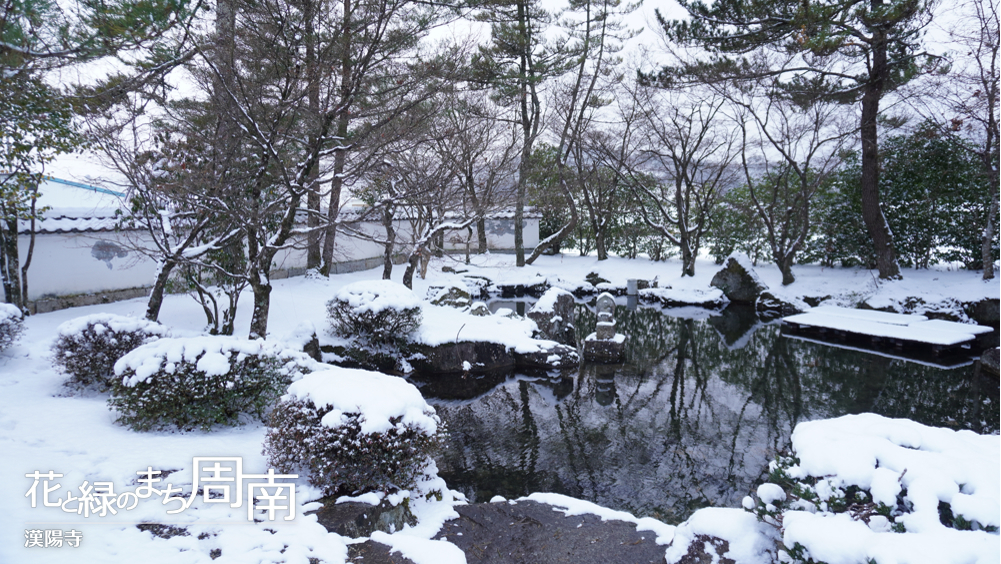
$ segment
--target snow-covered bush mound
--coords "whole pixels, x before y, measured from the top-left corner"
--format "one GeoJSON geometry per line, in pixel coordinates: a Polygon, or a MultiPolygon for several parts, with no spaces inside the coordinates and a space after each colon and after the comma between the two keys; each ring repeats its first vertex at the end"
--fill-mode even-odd
{"type": "Polygon", "coordinates": [[[415,386],[400,378],[357,369],[336,368],[306,375],[288,387],[288,392],[271,414],[264,447],[271,466],[284,473],[295,472],[308,474],[310,483],[323,489],[327,495],[354,495],[371,491],[387,491],[413,488],[431,463],[431,454],[439,445],[439,419],[415,386]]]}
{"type": "Polygon", "coordinates": [[[386,280],[375,280],[358,282],[346,285],[326,305],[334,334],[374,344],[384,344],[399,343],[421,325],[421,301],[412,291],[401,284],[386,280]]]}
{"type": "Polygon", "coordinates": [[[20,336],[23,331],[23,314],[16,306],[5,303],[0,303],[0,352],[13,344],[20,336]]]}
{"type": "Polygon", "coordinates": [[[871,413],[798,424],[792,436],[794,455],[772,461],[769,481],[758,488],[755,498],[745,498],[744,505],[764,522],[780,529],[785,561],[839,563],[919,563],[938,564],[1001,561],[998,528],[1001,523],[1001,502],[998,477],[1001,472],[1001,437],[994,435],[982,436],[971,432],[929,427],[904,419],[888,419],[871,413]]]}
{"type": "Polygon", "coordinates": [[[94,385],[103,390],[111,386],[114,379],[114,365],[123,356],[137,347],[167,336],[169,332],[165,326],[148,320],[105,313],[99,313],[72,319],[57,327],[57,338],[52,348],[53,363],[64,372],[70,375],[73,382],[85,385],[94,385]]]}
{"type": "Polygon", "coordinates": [[[117,421],[139,431],[175,426],[184,431],[199,427],[206,430],[217,424],[239,424],[241,415],[252,415],[263,419],[290,383],[320,365],[300,351],[285,348],[282,344],[261,340],[247,340],[224,336],[204,336],[193,338],[165,338],[140,347],[122,357],[115,365],[116,378],[108,404],[118,412],[117,421]]]}

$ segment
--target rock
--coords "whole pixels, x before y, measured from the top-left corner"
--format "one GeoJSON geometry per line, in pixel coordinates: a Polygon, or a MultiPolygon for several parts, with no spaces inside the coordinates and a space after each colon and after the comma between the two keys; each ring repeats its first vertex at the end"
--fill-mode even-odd
{"type": "Polygon", "coordinates": [[[830,295],[820,296],[821,297],[813,296],[803,296],[802,301],[811,307],[817,307],[822,302],[832,298],[830,295]]]}
{"type": "Polygon", "coordinates": [[[726,556],[729,551],[729,541],[720,538],[702,534],[695,536],[694,540],[689,544],[687,551],[676,564],[736,564],[734,560],[726,556]],[[707,544],[712,547],[712,551],[707,551],[707,544]]]}
{"type": "Polygon", "coordinates": [[[727,298],[734,302],[740,303],[755,304],[761,293],[767,290],[767,286],[760,280],[746,255],[739,253],[734,253],[727,260],[724,266],[713,278],[710,285],[723,291],[727,298]]]}
{"type": "Polygon", "coordinates": [[[417,373],[449,373],[464,372],[463,363],[468,361],[472,366],[471,372],[481,372],[513,367],[515,363],[515,358],[503,344],[475,341],[461,341],[433,346],[421,344],[411,344],[407,346],[407,360],[417,373]]]}
{"type": "Polygon", "coordinates": [[[638,532],[635,524],[610,519],[606,521],[597,516],[588,514],[568,516],[551,505],[525,500],[514,502],[484,503],[456,506],[459,517],[445,523],[435,538],[445,540],[459,547],[465,553],[468,564],[510,564],[533,563],[560,564],[601,564],[616,563],[647,564],[664,562],[664,547],[657,545],[655,533],[648,531],[638,532]]]}
{"type": "Polygon", "coordinates": [[[322,354],[319,341],[317,336],[314,332],[309,340],[303,346],[303,352],[318,362],[322,362],[322,354]]]}
{"type": "Polygon", "coordinates": [[[488,306],[483,302],[473,302],[469,313],[474,316],[483,317],[490,316],[491,314],[488,306]]]}
{"type": "Polygon", "coordinates": [[[999,361],[1001,361],[1001,350],[998,348],[994,348],[984,352],[980,359],[981,369],[986,373],[996,376],[1001,375],[1001,370],[999,370],[999,361]]]}
{"type": "MultiPolygon", "coordinates": [[[[348,562],[352,563],[367,564],[417,564],[405,557],[399,552],[393,552],[390,546],[370,540],[360,543],[348,544],[348,562]]],[[[311,563],[315,559],[310,559],[311,563]]]]}
{"type": "Polygon", "coordinates": [[[527,316],[534,321],[543,337],[567,345],[576,346],[576,341],[574,325],[575,317],[575,304],[573,295],[569,292],[556,287],[548,289],[539,300],[528,312],[527,316]]]}
{"type": "Polygon", "coordinates": [[[468,272],[468,270],[458,270],[450,266],[446,265],[445,265],[443,266],[442,267],[441,272],[445,273],[449,273],[460,274],[468,272]]]}
{"type": "Polygon", "coordinates": [[[765,291],[760,294],[755,305],[756,312],[764,317],[783,317],[804,312],[808,310],[807,304],[798,300],[790,302],[776,296],[771,291],[765,291]]]}
{"type": "Polygon", "coordinates": [[[452,284],[450,286],[444,287],[433,287],[429,288],[429,297],[432,305],[457,308],[462,309],[470,306],[472,302],[471,294],[464,285],[452,284]]]}
{"type": "Polygon", "coordinates": [[[328,531],[350,538],[369,537],[375,530],[390,533],[402,530],[405,525],[413,526],[417,524],[417,520],[410,510],[408,498],[394,507],[385,499],[378,505],[357,502],[335,503],[336,499],[331,497],[320,499],[323,507],[305,514],[316,514],[318,523],[325,527],[328,531]]]}
{"type": "Polygon", "coordinates": [[[609,283],[610,281],[601,277],[597,272],[592,271],[585,276],[585,280],[593,286],[597,286],[603,283],[609,283]]]}
{"type": "Polygon", "coordinates": [[[625,336],[617,333],[612,340],[599,340],[596,333],[592,333],[585,338],[583,345],[583,356],[585,361],[593,363],[614,364],[622,362],[625,350],[625,336]]]}
{"type": "Polygon", "coordinates": [[[489,288],[492,284],[492,282],[489,278],[481,276],[468,274],[463,277],[463,282],[470,292],[473,297],[477,299],[487,299],[489,296],[489,288]]]}
{"type": "Polygon", "coordinates": [[[970,303],[963,304],[966,314],[973,320],[979,324],[993,327],[997,331],[1001,330],[1001,319],[999,319],[999,309],[1001,309],[1001,300],[995,299],[984,299],[979,301],[970,303]]]}
{"type": "Polygon", "coordinates": [[[550,346],[543,346],[539,351],[528,353],[524,353],[514,352],[514,356],[517,367],[522,368],[541,368],[545,369],[560,368],[571,368],[579,365],[580,359],[576,349],[562,344],[554,343],[550,346]]]}

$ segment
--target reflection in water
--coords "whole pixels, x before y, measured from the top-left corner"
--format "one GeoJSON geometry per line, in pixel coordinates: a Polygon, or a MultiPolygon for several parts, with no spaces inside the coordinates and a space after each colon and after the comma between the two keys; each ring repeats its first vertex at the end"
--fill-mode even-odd
{"type": "MultiPolygon", "coordinates": [[[[628,335],[627,365],[585,366],[572,373],[542,377],[504,376],[416,382],[449,425],[448,447],[437,462],[443,479],[475,501],[488,501],[494,494],[515,497],[537,491],[563,493],[643,516],[653,516],[676,524],[698,508],[711,505],[735,507],[763,476],[770,456],[789,446],[790,431],[800,421],[871,411],[892,417],[907,417],[926,424],[998,432],[998,380],[979,378],[971,367],[948,370],[781,337],[777,326],[749,321],[744,311],[727,311],[729,318],[691,319],[672,317],[658,309],[618,307],[619,331],[628,335]]],[[[578,310],[579,335],[594,325],[594,312],[582,306],[578,310]]]]}

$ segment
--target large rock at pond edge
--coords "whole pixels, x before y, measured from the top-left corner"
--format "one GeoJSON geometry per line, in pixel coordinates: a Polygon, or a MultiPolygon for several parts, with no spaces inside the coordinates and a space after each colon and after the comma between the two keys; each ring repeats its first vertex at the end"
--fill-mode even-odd
{"type": "Polygon", "coordinates": [[[515,359],[504,344],[476,341],[462,341],[453,343],[446,343],[436,346],[420,344],[411,344],[407,346],[408,355],[407,360],[417,373],[448,373],[463,372],[463,362],[469,362],[473,372],[488,371],[515,366],[515,359]]]}
{"type": "Polygon", "coordinates": [[[562,344],[553,343],[551,346],[540,346],[540,350],[528,353],[514,352],[516,364],[519,368],[540,368],[544,369],[559,368],[572,368],[579,365],[580,360],[576,349],[562,344]]]}
{"type": "Polygon", "coordinates": [[[588,514],[568,516],[553,506],[528,500],[515,502],[485,503],[455,506],[459,517],[445,522],[435,539],[447,540],[464,551],[468,564],[510,564],[533,563],[560,564],[597,564],[620,563],[643,564],[664,562],[664,547],[656,544],[656,534],[650,531],[638,531],[635,524],[588,514]]]}
{"type": "Polygon", "coordinates": [[[710,285],[720,289],[730,301],[740,303],[755,304],[761,293],[767,290],[767,286],[760,280],[753,268],[749,259],[741,253],[734,253],[727,260],[724,266],[713,278],[710,285]]]}
{"type": "Polygon", "coordinates": [[[1001,363],[1001,350],[994,348],[984,352],[980,359],[981,369],[985,372],[992,375],[997,376],[1001,373],[1001,367],[999,367],[999,363],[1001,363]]]}
{"type": "Polygon", "coordinates": [[[967,315],[979,324],[993,327],[997,332],[1001,327],[1001,300],[995,299],[985,299],[978,301],[964,304],[964,309],[967,315]]]}
{"type": "Polygon", "coordinates": [[[574,327],[575,307],[574,296],[565,290],[553,287],[547,290],[534,306],[528,311],[527,316],[534,321],[543,337],[565,345],[576,346],[576,340],[574,327]]]}
{"type": "Polygon", "coordinates": [[[450,284],[449,286],[443,287],[438,287],[432,286],[429,290],[429,300],[432,305],[457,308],[461,309],[470,306],[472,302],[471,294],[464,285],[456,284],[450,284]]]}
{"type": "Polygon", "coordinates": [[[369,537],[375,530],[390,533],[402,530],[405,525],[415,526],[418,522],[406,502],[394,506],[384,499],[379,505],[355,502],[335,503],[336,498],[328,497],[320,500],[324,505],[319,509],[305,514],[316,514],[318,523],[325,527],[328,531],[350,538],[369,537]]]}

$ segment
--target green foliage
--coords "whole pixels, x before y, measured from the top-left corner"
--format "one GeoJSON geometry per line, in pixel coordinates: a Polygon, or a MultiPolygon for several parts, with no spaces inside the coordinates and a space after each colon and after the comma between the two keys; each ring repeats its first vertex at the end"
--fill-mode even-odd
{"type": "Polygon", "coordinates": [[[356,308],[346,301],[335,298],[327,302],[327,310],[333,333],[343,337],[354,339],[362,344],[381,345],[402,345],[408,336],[420,327],[422,320],[422,313],[420,307],[401,308],[386,307],[374,312],[369,308],[356,308]]]}
{"type": "Polygon", "coordinates": [[[432,455],[440,446],[441,429],[433,436],[420,428],[403,423],[401,416],[391,419],[392,427],[384,433],[361,433],[360,413],[344,413],[341,425],[335,428],[322,424],[321,419],[333,409],[329,405],[319,408],[312,402],[297,399],[280,402],[270,416],[264,446],[264,452],[271,466],[283,472],[307,472],[310,484],[324,489],[324,495],[356,495],[371,491],[387,491],[413,488],[422,474],[432,455]]]}
{"type": "Polygon", "coordinates": [[[107,390],[115,380],[114,367],[116,361],[135,348],[167,335],[166,327],[154,322],[109,314],[98,314],[66,322],[58,330],[59,335],[52,347],[52,360],[54,365],[71,376],[71,383],[92,386],[102,391],[107,390]]]}
{"type": "Polygon", "coordinates": [[[922,30],[930,18],[931,1],[891,0],[884,2],[855,0],[833,3],[807,3],[796,0],[762,1],[754,0],[719,0],[712,2],[697,0],[681,0],[681,6],[687,10],[689,17],[681,20],[665,20],[658,12],[658,19],[670,39],[677,43],[704,48],[710,55],[704,59],[677,67],[666,67],[658,74],[645,79],[667,85],[694,77],[709,81],[772,74],[779,77],[783,87],[801,104],[820,99],[827,99],[847,103],[853,102],[862,92],[859,86],[876,79],[883,79],[883,92],[893,90],[916,76],[933,58],[918,49],[922,30]],[[797,64],[795,73],[772,69],[764,59],[743,56],[760,49],[791,56],[799,54],[806,57],[807,68],[797,64]],[[886,54],[885,77],[871,76],[871,65],[863,66],[880,50],[886,54]],[[847,74],[842,67],[829,68],[834,61],[856,64],[857,73],[847,74]]]}
{"type": "MultiPolygon", "coordinates": [[[[939,135],[933,125],[925,124],[911,134],[891,137],[882,146],[881,196],[886,217],[893,232],[898,259],[902,266],[924,268],[942,262],[959,262],[969,269],[982,269],[981,241],[989,206],[986,179],[980,174],[981,164],[969,144],[956,138],[939,135]]],[[[814,235],[803,258],[829,266],[839,263],[845,266],[874,266],[875,261],[861,216],[860,164],[857,155],[849,155],[842,168],[820,194],[815,204],[814,235]]]]}
{"type": "Polygon", "coordinates": [[[709,221],[707,238],[710,254],[717,264],[723,264],[726,258],[736,251],[746,254],[755,264],[768,255],[768,244],[764,226],[755,210],[746,184],[727,191],[709,221]]]}
{"type": "Polygon", "coordinates": [[[175,427],[182,430],[202,429],[208,430],[217,425],[238,425],[243,415],[253,416],[263,421],[268,411],[272,408],[291,382],[292,376],[284,361],[272,355],[231,354],[229,358],[230,369],[223,375],[210,374],[198,368],[198,360],[204,357],[203,353],[196,359],[167,363],[148,378],[129,385],[129,380],[135,378],[135,372],[127,368],[113,381],[108,406],[117,412],[116,421],[136,431],[143,431],[175,427]]]}

